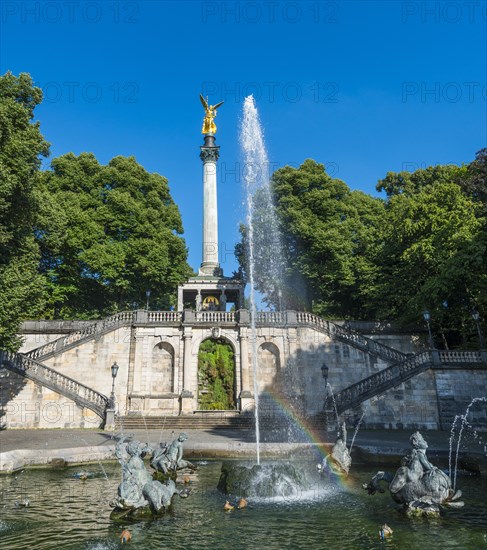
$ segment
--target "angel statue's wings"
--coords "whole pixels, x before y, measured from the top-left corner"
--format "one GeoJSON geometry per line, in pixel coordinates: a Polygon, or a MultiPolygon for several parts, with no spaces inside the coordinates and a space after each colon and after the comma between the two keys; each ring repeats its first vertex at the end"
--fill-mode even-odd
{"type": "Polygon", "coordinates": [[[219,107],[225,102],[223,101],[213,106],[209,105],[208,104],[207,100],[200,94],[200,100],[206,112],[207,112],[211,109],[215,110],[219,107]]]}
{"type": "Polygon", "coordinates": [[[201,93],[200,96],[200,100],[206,112],[208,109],[208,104],[207,102],[202,95],[201,93]]]}

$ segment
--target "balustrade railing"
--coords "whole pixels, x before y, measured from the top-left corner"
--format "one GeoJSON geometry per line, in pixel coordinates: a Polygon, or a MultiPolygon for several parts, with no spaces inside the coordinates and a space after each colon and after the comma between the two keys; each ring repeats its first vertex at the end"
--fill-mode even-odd
{"type": "Polygon", "coordinates": [[[378,372],[336,393],[334,397],[338,412],[340,413],[388,390],[434,366],[441,368],[441,364],[463,366],[471,364],[483,364],[482,352],[464,351],[445,351],[429,350],[417,354],[378,372]],[[435,361],[434,353],[439,355],[439,361],[435,361]]]}
{"type": "Polygon", "coordinates": [[[390,366],[336,393],[334,397],[338,412],[341,413],[350,408],[393,387],[432,366],[433,364],[431,353],[427,351],[406,359],[399,363],[390,366]]]}
{"type": "Polygon", "coordinates": [[[334,323],[323,319],[316,315],[306,312],[296,312],[296,316],[298,324],[303,324],[312,326],[322,330],[332,337],[335,337],[340,340],[364,351],[372,353],[379,356],[384,359],[391,362],[397,362],[403,360],[407,355],[375,340],[368,338],[357,332],[334,323]]]}
{"type": "Polygon", "coordinates": [[[174,311],[148,311],[148,323],[176,323],[182,321],[182,312],[174,311]]]}
{"type": "Polygon", "coordinates": [[[440,361],[446,363],[482,363],[482,357],[481,352],[473,351],[439,351],[440,361]]]}
{"type": "Polygon", "coordinates": [[[285,312],[257,312],[256,317],[256,324],[279,324],[281,325],[285,323],[285,312]]]}
{"type": "Polygon", "coordinates": [[[49,388],[75,401],[92,410],[102,418],[108,405],[109,401],[108,397],[79,382],[52,369],[41,363],[21,354],[10,352],[0,351],[0,366],[8,368],[49,388]]]}
{"type": "Polygon", "coordinates": [[[80,342],[85,339],[93,337],[94,335],[102,333],[110,329],[132,323],[136,312],[130,311],[126,312],[120,312],[108,317],[103,320],[97,321],[87,326],[80,330],[72,332],[25,353],[24,355],[34,359],[42,358],[57,352],[66,347],[80,342]]]}
{"type": "Polygon", "coordinates": [[[236,316],[235,312],[213,311],[201,311],[196,313],[196,322],[215,323],[236,323],[236,316]]]}

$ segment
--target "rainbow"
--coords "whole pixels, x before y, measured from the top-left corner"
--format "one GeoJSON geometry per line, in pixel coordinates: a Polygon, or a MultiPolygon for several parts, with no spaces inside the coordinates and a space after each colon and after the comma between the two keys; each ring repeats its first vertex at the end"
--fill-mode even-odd
{"type": "MultiPolygon", "coordinates": [[[[316,457],[317,462],[321,463],[329,453],[328,448],[330,443],[324,442],[322,436],[316,426],[312,425],[305,419],[297,415],[288,401],[287,397],[277,390],[274,386],[273,388],[268,388],[260,394],[267,399],[270,398],[280,413],[284,415],[302,436],[303,441],[311,446],[316,457]]],[[[350,477],[339,475],[330,467],[328,471],[329,480],[346,488],[351,486],[351,482],[350,477]]]]}

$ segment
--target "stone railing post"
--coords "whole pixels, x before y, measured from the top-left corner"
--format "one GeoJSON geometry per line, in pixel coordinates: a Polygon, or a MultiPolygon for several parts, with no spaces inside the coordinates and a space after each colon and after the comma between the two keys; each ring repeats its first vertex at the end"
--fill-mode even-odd
{"type": "Polygon", "coordinates": [[[195,311],[191,310],[184,310],[183,313],[183,323],[186,324],[191,324],[195,322],[196,322],[196,315],[195,311]]]}
{"type": "Polygon", "coordinates": [[[296,311],[290,310],[289,310],[285,312],[286,318],[286,322],[287,326],[289,326],[296,327],[298,323],[297,320],[297,315],[296,311]]]}
{"type": "Polygon", "coordinates": [[[135,322],[138,323],[148,323],[148,314],[147,310],[137,310],[135,316],[135,322]]]}
{"type": "Polygon", "coordinates": [[[115,409],[111,408],[107,408],[105,412],[105,417],[104,430],[107,431],[114,431],[115,429],[115,409]]]}
{"type": "Polygon", "coordinates": [[[432,350],[430,351],[432,360],[434,366],[439,366],[441,363],[440,354],[438,350],[432,350]]]}
{"type": "Polygon", "coordinates": [[[245,325],[249,325],[250,323],[250,315],[248,310],[244,309],[239,309],[241,310],[238,310],[237,320],[238,324],[245,325]]]}

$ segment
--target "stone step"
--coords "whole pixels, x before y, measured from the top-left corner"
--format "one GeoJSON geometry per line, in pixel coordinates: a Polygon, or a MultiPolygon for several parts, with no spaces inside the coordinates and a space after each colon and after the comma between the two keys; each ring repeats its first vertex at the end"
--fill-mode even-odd
{"type": "MultiPolygon", "coordinates": [[[[127,430],[143,429],[156,430],[167,429],[165,430],[216,429],[254,429],[254,417],[250,415],[215,416],[211,414],[207,416],[192,416],[188,415],[178,416],[126,416],[116,418],[116,428],[127,430]]],[[[267,429],[278,428],[292,421],[286,418],[273,417],[269,418],[263,417],[260,421],[262,427],[267,429]]],[[[322,429],[325,425],[325,420],[324,415],[318,415],[315,417],[306,419],[305,423],[307,428],[322,429]]],[[[296,423],[301,425],[301,421],[296,423]]]]}
{"type": "Polygon", "coordinates": [[[253,418],[247,415],[241,416],[224,416],[215,418],[214,416],[202,417],[195,417],[189,416],[148,416],[144,417],[140,416],[127,416],[116,419],[116,427],[126,429],[166,429],[170,430],[195,429],[251,429],[253,426],[253,418]]]}

